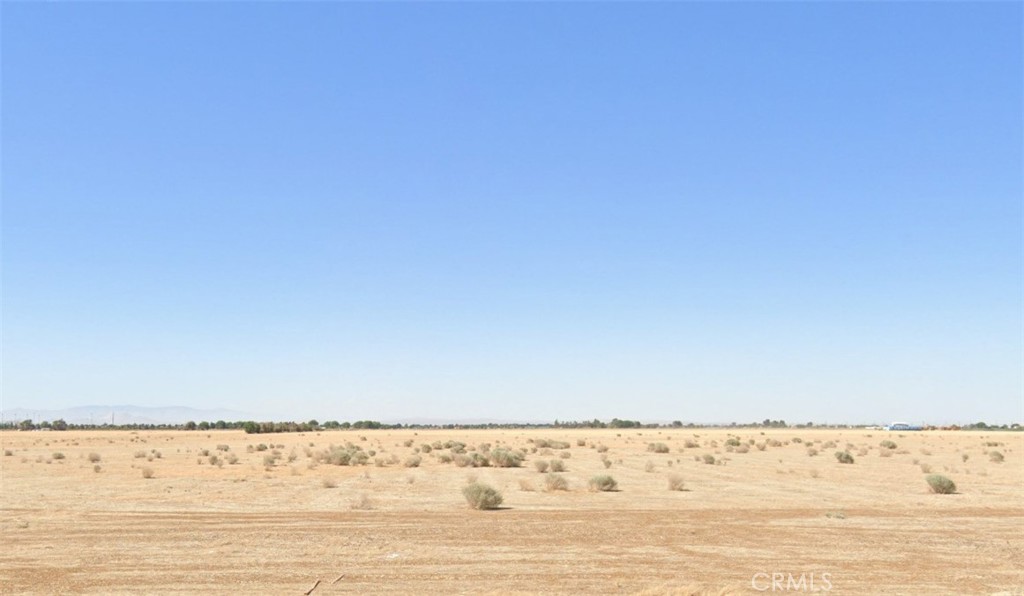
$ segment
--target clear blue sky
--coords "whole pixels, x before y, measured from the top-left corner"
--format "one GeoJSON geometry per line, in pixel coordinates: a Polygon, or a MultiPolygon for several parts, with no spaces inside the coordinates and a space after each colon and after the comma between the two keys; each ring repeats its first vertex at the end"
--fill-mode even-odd
{"type": "Polygon", "coordinates": [[[2,11],[3,406],[42,408],[121,403],[231,408],[274,419],[609,419],[713,421],[1020,421],[1022,415],[1022,3],[317,3],[4,3],[2,11]]]}

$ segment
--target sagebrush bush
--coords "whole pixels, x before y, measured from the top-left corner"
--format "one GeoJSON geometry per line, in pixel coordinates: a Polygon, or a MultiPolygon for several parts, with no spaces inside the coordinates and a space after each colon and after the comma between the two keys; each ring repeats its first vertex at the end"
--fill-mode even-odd
{"type": "Polygon", "coordinates": [[[510,450],[503,448],[496,448],[490,452],[489,456],[490,462],[492,466],[501,468],[516,467],[520,467],[524,456],[520,452],[510,450]]]}
{"type": "Polygon", "coordinates": [[[143,478],[148,479],[153,478],[155,473],[153,469],[148,467],[144,467],[141,471],[143,478]]]}
{"type": "Polygon", "coordinates": [[[589,490],[597,492],[604,492],[615,491],[617,488],[617,483],[612,476],[605,475],[599,475],[591,478],[588,484],[589,490]]]}
{"type": "Polygon", "coordinates": [[[563,476],[556,474],[550,474],[545,477],[545,487],[547,491],[568,491],[568,482],[563,476]]]}
{"type": "Polygon", "coordinates": [[[534,466],[537,472],[544,473],[548,471],[549,466],[549,462],[545,460],[534,460],[534,466]]]}
{"type": "Polygon", "coordinates": [[[463,488],[462,492],[467,502],[471,508],[479,510],[490,510],[497,509],[503,502],[503,497],[501,493],[489,486],[478,482],[474,482],[463,488]]]}
{"type": "Polygon", "coordinates": [[[847,451],[837,451],[834,455],[839,463],[846,464],[853,464],[854,460],[853,456],[847,451]]]}
{"type": "Polygon", "coordinates": [[[536,439],[534,442],[535,446],[542,449],[544,448],[557,449],[567,449],[571,447],[570,443],[563,441],[544,439],[536,439]]]}
{"type": "Polygon", "coordinates": [[[95,452],[90,452],[87,457],[88,461],[91,463],[96,463],[100,462],[102,458],[100,454],[95,452]]]}
{"type": "Polygon", "coordinates": [[[890,440],[884,440],[879,443],[880,447],[887,449],[894,450],[897,448],[897,444],[890,440]]]}
{"type": "Polygon", "coordinates": [[[407,458],[403,463],[404,467],[410,468],[419,467],[421,463],[422,459],[419,455],[415,455],[407,458]]]}
{"type": "Polygon", "coordinates": [[[554,460],[550,460],[549,466],[550,472],[565,472],[565,466],[563,461],[559,459],[554,460]]]}
{"type": "Polygon", "coordinates": [[[682,476],[675,474],[673,474],[668,477],[668,486],[669,490],[674,491],[680,491],[684,490],[684,481],[682,476]]]}
{"type": "Polygon", "coordinates": [[[714,456],[710,454],[703,454],[702,459],[703,463],[710,465],[711,465],[715,464],[716,460],[714,456]]]}
{"type": "Polygon", "coordinates": [[[61,460],[65,459],[65,455],[61,452],[54,452],[52,455],[52,459],[57,460],[61,460]]]}
{"type": "Polygon", "coordinates": [[[1002,463],[1005,459],[1003,454],[998,451],[993,451],[989,453],[989,458],[991,462],[996,463],[1002,463]]]}
{"type": "Polygon", "coordinates": [[[933,492],[939,494],[952,494],[956,492],[956,486],[954,482],[945,476],[939,475],[930,475],[926,477],[926,481],[933,492]]]}
{"type": "Polygon", "coordinates": [[[664,443],[658,443],[649,443],[647,447],[647,451],[657,453],[669,453],[669,447],[664,443]]]}

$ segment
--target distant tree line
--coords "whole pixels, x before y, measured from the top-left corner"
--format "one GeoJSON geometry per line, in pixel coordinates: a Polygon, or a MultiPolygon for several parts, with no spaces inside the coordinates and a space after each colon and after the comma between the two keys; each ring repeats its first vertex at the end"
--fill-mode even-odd
{"type": "MultiPolygon", "coordinates": [[[[214,421],[189,421],[183,424],[81,424],[69,423],[62,419],[35,423],[30,418],[19,422],[9,421],[0,422],[0,430],[50,430],[54,431],[77,430],[175,430],[198,431],[240,429],[249,434],[304,432],[327,430],[423,429],[520,429],[541,428],[594,429],[703,428],[862,428],[872,425],[816,425],[811,422],[789,426],[782,420],[766,419],[762,422],[719,424],[702,424],[686,423],[676,420],[668,424],[652,423],[645,424],[638,421],[614,418],[607,423],[597,419],[582,421],[556,421],[549,423],[422,424],[388,424],[370,420],[360,420],[353,422],[331,420],[321,423],[314,419],[306,422],[214,421]]],[[[952,430],[1021,431],[1022,427],[1019,423],[995,425],[978,422],[963,426],[941,427],[952,430]]],[[[928,426],[928,431],[937,428],[928,426]]]]}

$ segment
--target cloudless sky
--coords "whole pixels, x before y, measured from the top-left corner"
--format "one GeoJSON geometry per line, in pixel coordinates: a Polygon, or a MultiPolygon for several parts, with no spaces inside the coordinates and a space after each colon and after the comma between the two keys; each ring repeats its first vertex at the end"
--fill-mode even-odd
{"type": "Polygon", "coordinates": [[[1015,422],[1022,414],[1022,3],[61,3],[4,3],[2,10],[3,407],[56,408],[94,403],[232,408],[266,419],[604,419],[826,422],[1015,422]]]}

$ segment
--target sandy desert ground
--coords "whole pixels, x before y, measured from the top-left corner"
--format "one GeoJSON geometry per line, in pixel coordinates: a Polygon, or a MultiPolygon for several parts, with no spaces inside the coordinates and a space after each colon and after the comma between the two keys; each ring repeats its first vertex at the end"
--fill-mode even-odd
{"type": "Polygon", "coordinates": [[[107,593],[304,594],[319,581],[312,593],[473,594],[651,594],[813,592],[843,594],[1022,594],[1024,583],[1024,434],[991,432],[905,432],[815,429],[541,429],[533,430],[359,430],[260,435],[231,431],[157,432],[2,432],[0,591],[5,594],[107,593]],[[459,467],[485,444],[526,451],[521,468],[459,467]],[[503,492],[503,509],[482,512],[468,508],[460,489],[474,479],[503,492]],[[318,460],[328,449],[349,443],[368,455],[366,465],[341,466],[318,460]],[[539,461],[561,460],[569,490],[547,491],[546,474],[535,469],[539,461]],[[933,495],[924,479],[929,469],[956,481],[957,494],[933,495]],[[588,479],[606,473],[618,481],[618,492],[590,492],[588,479]],[[467,454],[448,463],[451,441],[465,443],[467,454]],[[848,449],[856,462],[841,465],[832,454],[848,449]],[[544,447],[544,440],[568,442],[568,448],[544,447]],[[669,479],[682,480],[684,490],[669,490],[669,479]],[[668,453],[649,451],[651,443],[663,443],[668,453]],[[896,442],[896,449],[880,447],[883,440],[896,442]]]}

